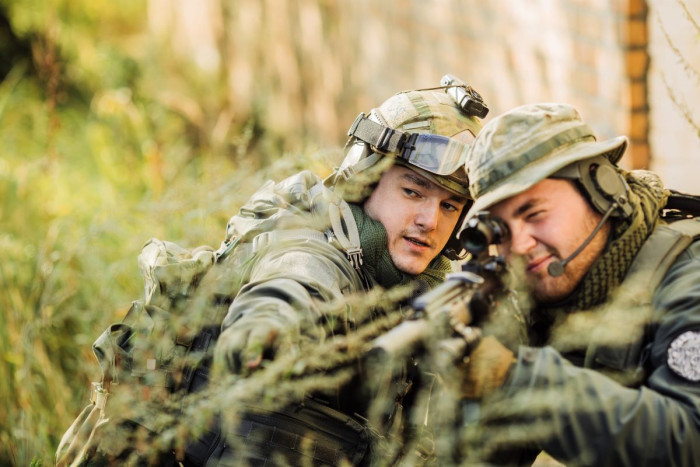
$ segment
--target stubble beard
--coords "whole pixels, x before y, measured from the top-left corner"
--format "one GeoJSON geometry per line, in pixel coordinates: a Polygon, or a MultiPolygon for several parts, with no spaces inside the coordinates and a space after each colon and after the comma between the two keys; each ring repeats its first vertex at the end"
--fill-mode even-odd
{"type": "MultiPolygon", "coordinates": [[[[536,301],[544,304],[557,302],[563,300],[573,293],[605,248],[610,230],[609,221],[596,235],[590,243],[585,247],[583,251],[570,262],[566,264],[563,275],[556,277],[550,276],[546,270],[539,277],[533,278],[533,295],[536,301]]],[[[595,228],[594,224],[587,229],[589,233],[595,228]]],[[[560,262],[563,258],[558,254],[554,255],[560,262]]]]}

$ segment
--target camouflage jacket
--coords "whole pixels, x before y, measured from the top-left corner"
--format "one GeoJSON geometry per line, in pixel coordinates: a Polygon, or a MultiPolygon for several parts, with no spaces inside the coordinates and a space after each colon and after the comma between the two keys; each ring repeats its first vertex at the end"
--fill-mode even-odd
{"type": "Polygon", "coordinates": [[[512,449],[510,455],[519,452],[519,462],[530,463],[539,450],[544,450],[561,462],[579,465],[613,466],[668,465],[687,466],[700,464],[700,240],[696,239],[678,255],[668,253],[663,260],[671,263],[667,270],[658,264],[658,258],[647,263],[638,255],[636,272],[652,270],[663,275],[657,287],[649,287],[631,270],[620,288],[625,288],[615,304],[595,318],[595,324],[586,338],[590,339],[582,359],[573,364],[566,349],[550,347],[520,347],[511,376],[504,389],[506,403],[520,415],[513,417],[528,424],[530,448],[524,451],[512,449]]]}

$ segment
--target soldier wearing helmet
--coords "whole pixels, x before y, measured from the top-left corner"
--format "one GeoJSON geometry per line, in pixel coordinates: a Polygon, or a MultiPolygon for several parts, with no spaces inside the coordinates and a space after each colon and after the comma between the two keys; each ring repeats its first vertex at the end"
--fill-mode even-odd
{"type": "MultiPolygon", "coordinates": [[[[228,237],[232,245],[241,238],[252,246],[252,257],[230,260],[245,267],[244,285],[231,304],[215,349],[214,366],[219,371],[246,375],[293,348],[298,339],[322,340],[329,329],[323,313],[333,304],[343,305],[342,297],[378,286],[387,288],[410,283],[424,291],[442,282],[451,268],[450,259],[458,259],[461,253],[454,240],[469,201],[464,165],[469,145],[480,128],[479,118],[489,111],[474,89],[447,75],[441,87],[398,93],[365,115],[361,113],[350,127],[345,159],[335,173],[323,182],[307,171],[259,191],[229,222],[228,237]],[[268,218],[273,222],[248,235],[251,223],[268,218]]],[[[303,462],[294,448],[302,438],[313,439],[319,448],[313,450],[313,463],[336,465],[344,459],[353,463],[369,463],[366,428],[352,415],[359,411],[351,388],[339,388],[336,403],[320,407],[310,398],[304,404],[266,416],[251,414],[245,424],[277,438],[277,443],[240,430],[226,434],[242,440],[249,450],[246,460],[268,460],[280,452],[292,465],[303,462]]],[[[227,461],[239,454],[225,448],[213,450],[219,458],[227,461]]],[[[238,246],[232,254],[249,252],[238,246]]]]}
{"type": "MultiPolygon", "coordinates": [[[[617,166],[628,142],[625,136],[597,142],[592,131],[573,107],[562,104],[538,104],[518,107],[490,121],[475,140],[466,163],[474,203],[467,214],[467,221],[486,211],[505,225],[511,236],[498,248],[532,296],[533,306],[526,322],[530,345],[510,349],[493,336],[484,338],[471,354],[465,372],[466,392],[493,408],[507,408],[509,414],[497,420],[500,427],[528,422],[528,430],[513,430],[499,441],[493,462],[530,463],[541,449],[568,465],[696,465],[700,460],[700,240],[700,222],[686,214],[691,198],[665,190],[657,174],[645,171],[626,171],[617,166]]],[[[484,448],[495,425],[482,418],[484,448]]]]}
{"type": "MultiPolygon", "coordinates": [[[[357,330],[358,325],[373,328],[359,342],[367,344],[384,330],[374,319],[404,318],[397,299],[382,297],[382,308],[348,299],[377,287],[387,289],[403,284],[402,291],[423,291],[440,284],[451,269],[450,261],[463,256],[455,236],[469,202],[465,163],[467,152],[488,110],[478,92],[448,74],[438,87],[399,93],[354,121],[350,128],[345,160],[333,175],[323,180],[306,170],[278,183],[266,182],[228,222],[225,239],[218,250],[204,246],[189,250],[171,242],[149,239],[138,260],[145,284],[145,298],[135,302],[123,322],[109,327],[92,345],[103,372],[101,381],[93,384],[91,401],[66,432],[57,449],[56,465],[131,463],[154,465],[362,465],[390,462],[397,454],[380,459],[372,458],[377,429],[411,429],[411,424],[402,424],[400,399],[412,386],[404,379],[398,393],[386,388],[380,399],[375,387],[367,389],[361,370],[354,368],[352,381],[311,374],[312,382],[276,397],[236,398],[237,383],[266,384],[249,392],[267,391],[267,385],[289,383],[286,377],[269,378],[264,370],[296,355],[295,365],[302,366],[311,343],[321,346],[327,338],[357,330]],[[385,417],[383,404],[370,429],[368,418],[372,399],[388,401],[385,417]],[[112,385],[126,398],[106,409],[112,385]],[[164,426],[160,416],[182,418],[184,426],[164,426]]],[[[348,353],[346,365],[359,366],[358,350],[366,347],[355,342],[355,353],[334,349],[332,357],[348,353]]],[[[400,435],[395,445],[406,447],[400,435]]]]}
{"type": "MultiPolygon", "coordinates": [[[[387,168],[386,160],[396,166],[388,170],[390,174],[409,170],[419,178],[430,183],[432,187],[449,193],[454,200],[465,203],[469,196],[464,165],[468,148],[481,127],[477,116],[483,118],[488,111],[479,95],[470,87],[454,85],[461,82],[447,74],[441,82],[446,86],[429,90],[409,91],[396,94],[371,111],[367,117],[362,112],[348,130],[349,139],[346,145],[346,156],[337,171],[331,176],[330,181],[339,192],[348,191],[348,184],[357,183],[363,174],[378,166],[387,168]],[[483,105],[478,109],[467,106],[475,101],[483,105]]],[[[382,197],[383,184],[381,179],[373,188],[380,188],[379,193],[372,192],[364,202],[372,217],[376,217],[375,205],[391,205],[380,201],[382,197]]],[[[456,230],[444,247],[443,253],[451,260],[461,259],[463,255],[455,237],[456,230]]],[[[366,190],[357,201],[363,201],[366,190]]],[[[366,187],[360,180],[360,188],[366,187]]],[[[393,249],[390,240],[389,249],[393,249]]]]}

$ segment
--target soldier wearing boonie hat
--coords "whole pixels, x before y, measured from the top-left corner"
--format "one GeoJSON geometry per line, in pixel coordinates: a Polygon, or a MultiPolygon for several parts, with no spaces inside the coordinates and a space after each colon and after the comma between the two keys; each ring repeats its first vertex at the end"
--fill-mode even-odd
{"type": "Polygon", "coordinates": [[[467,167],[471,179],[470,190],[475,202],[470,209],[468,218],[500,201],[524,191],[543,179],[555,175],[557,171],[582,160],[603,156],[615,165],[620,160],[627,146],[627,138],[623,136],[600,142],[596,141],[593,131],[581,118],[573,107],[557,104],[541,104],[536,106],[521,107],[505,114],[497,119],[497,124],[491,125],[475,143],[467,167]]]}
{"type": "Polygon", "coordinates": [[[496,392],[511,415],[499,418],[499,424],[536,419],[538,424],[520,432],[517,443],[501,443],[494,459],[532,459],[542,449],[561,462],[591,465],[697,465],[700,461],[700,274],[700,222],[682,213],[682,197],[665,189],[657,174],[646,171],[626,171],[616,166],[628,145],[625,136],[599,141],[574,107],[564,104],[547,103],[521,106],[492,119],[475,139],[467,158],[466,168],[473,201],[465,222],[486,212],[507,226],[510,236],[499,248],[510,265],[518,257],[525,271],[512,271],[531,290],[534,304],[526,323],[530,344],[509,350],[494,337],[486,337],[471,354],[466,380],[476,398],[496,392]]]}

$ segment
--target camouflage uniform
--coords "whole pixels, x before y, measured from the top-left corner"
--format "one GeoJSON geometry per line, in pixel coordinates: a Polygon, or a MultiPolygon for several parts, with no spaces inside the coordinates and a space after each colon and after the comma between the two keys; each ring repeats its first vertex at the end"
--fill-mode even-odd
{"type": "MultiPolygon", "coordinates": [[[[541,449],[563,462],[578,465],[697,465],[700,461],[700,245],[697,219],[668,223],[658,216],[669,194],[654,174],[640,171],[625,172],[615,166],[627,146],[624,137],[596,143],[593,133],[573,108],[559,104],[535,104],[517,108],[489,122],[474,142],[467,164],[470,187],[475,203],[467,217],[525,191],[546,177],[570,177],[568,169],[602,154],[625,182],[627,189],[616,188],[597,201],[610,203],[611,211],[621,212],[612,221],[612,231],[606,247],[569,297],[556,304],[535,304],[528,325],[532,346],[520,346],[510,373],[500,392],[484,405],[480,426],[485,430],[479,448],[497,462],[530,463],[541,449]],[[615,263],[623,265],[605,280],[607,286],[585,300],[582,292],[596,277],[602,277],[615,263]],[[621,246],[620,239],[629,239],[632,231],[640,239],[621,246]],[[631,208],[623,215],[620,206],[626,203],[631,208]],[[609,268],[600,265],[611,258],[609,268]],[[630,257],[623,261],[621,251],[630,257]]],[[[580,189],[590,200],[606,190],[600,186],[580,189]]],[[[580,182],[580,173],[570,178],[580,182]]]]}
{"type": "MultiPolygon", "coordinates": [[[[441,282],[451,267],[445,255],[438,255],[421,275],[411,276],[397,270],[388,256],[385,233],[381,224],[364,214],[361,199],[347,205],[353,218],[343,218],[343,225],[356,223],[363,255],[361,267],[349,260],[350,250],[338,240],[341,235],[329,223],[329,209],[343,209],[342,193],[348,193],[358,175],[370,169],[382,158],[391,157],[447,190],[465,198],[468,192],[463,166],[468,144],[481,127],[477,118],[465,114],[445,89],[399,92],[365,117],[362,113],[351,129],[345,159],[335,174],[324,183],[309,172],[303,172],[278,184],[265,186],[230,220],[228,238],[235,239],[238,231],[247,231],[247,223],[270,217],[269,224],[247,234],[228,260],[240,265],[242,287],[228,310],[215,351],[215,366],[227,368],[234,372],[245,371],[245,346],[252,333],[265,332],[268,326],[280,331],[280,352],[290,351],[300,340],[323,341],[329,329],[324,320],[330,308],[345,308],[344,297],[379,286],[385,288],[417,282],[429,287],[441,282]],[[437,143],[447,145],[440,151],[417,151],[404,159],[392,149],[397,136],[384,128],[410,134],[447,136],[437,143]],[[377,148],[382,138],[388,144],[383,148],[377,148]],[[374,131],[385,132],[380,139],[374,131]]],[[[364,412],[367,404],[353,388],[338,388],[333,395],[324,394],[321,406],[316,398],[279,412],[249,414],[238,429],[226,435],[241,438],[250,451],[244,456],[249,463],[268,463],[275,453],[283,453],[292,464],[305,461],[334,465],[344,458],[356,463],[368,463],[366,426],[352,414],[364,412]],[[305,436],[316,441],[315,452],[309,459],[299,455],[298,447],[305,436]]],[[[237,454],[220,442],[213,456],[220,464],[234,463],[237,454]]],[[[355,318],[349,309],[346,318],[351,328],[355,318]]],[[[436,141],[425,138],[426,145],[436,141]]]]}
{"type": "MultiPolygon", "coordinates": [[[[460,221],[451,232],[433,223],[428,229],[439,231],[438,243],[448,242],[439,254],[421,232],[408,238],[422,250],[419,261],[408,265],[415,275],[406,274],[393,263],[386,227],[365,213],[364,198],[376,209],[378,201],[392,222],[393,207],[371,192],[385,170],[410,180],[412,190],[397,182],[391,185],[396,200],[427,198],[429,204],[411,204],[404,216],[415,224],[425,205],[438,213],[432,219],[449,219],[450,225],[467,212],[468,191],[464,162],[470,145],[488,109],[474,89],[447,75],[441,87],[398,93],[366,116],[361,113],[350,128],[345,160],[327,181],[305,171],[276,184],[268,182],[229,220],[226,239],[218,250],[204,246],[189,250],[171,242],[150,239],[139,254],[139,266],[146,286],[143,300],[135,300],[123,321],[109,326],[92,345],[103,375],[92,386],[91,400],[63,436],[56,453],[56,465],[99,465],[119,463],[146,465],[209,465],[272,464],[282,457],[289,464],[337,465],[370,463],[368,426],[355,413],[363,413],[370,400],[354,386],[359,376],[345,386],[328,377],[329,384],[290,389],[276,406],[266,406],[268,392],[257,398],[256,376],[269,377],[267,370],[247,376],[253,368],[292,361],[288,358],[311,341],[315,346],[336,333],[342,333],[375,316],[348,305],[347,296],[380,287],[408,284],[424,290],[440,283],[451,268],[450,260],[463,254],[455,235],[460,221]],[[257,352],[258,361],[250,366],[250,352],[257,352]]],[[[366,346],[355,345],[359,350],[344,361],[356,365],[366,346]]],[[[285,375],[297,369],[282,368],[284,375],[273,380],[275,384],[289,382],[285,375]]],[[[296,355],[293,364],[304,364],[304,355],[296,355]]],[[[374,336],[387,327],[375,327],[374,336]]]]}

